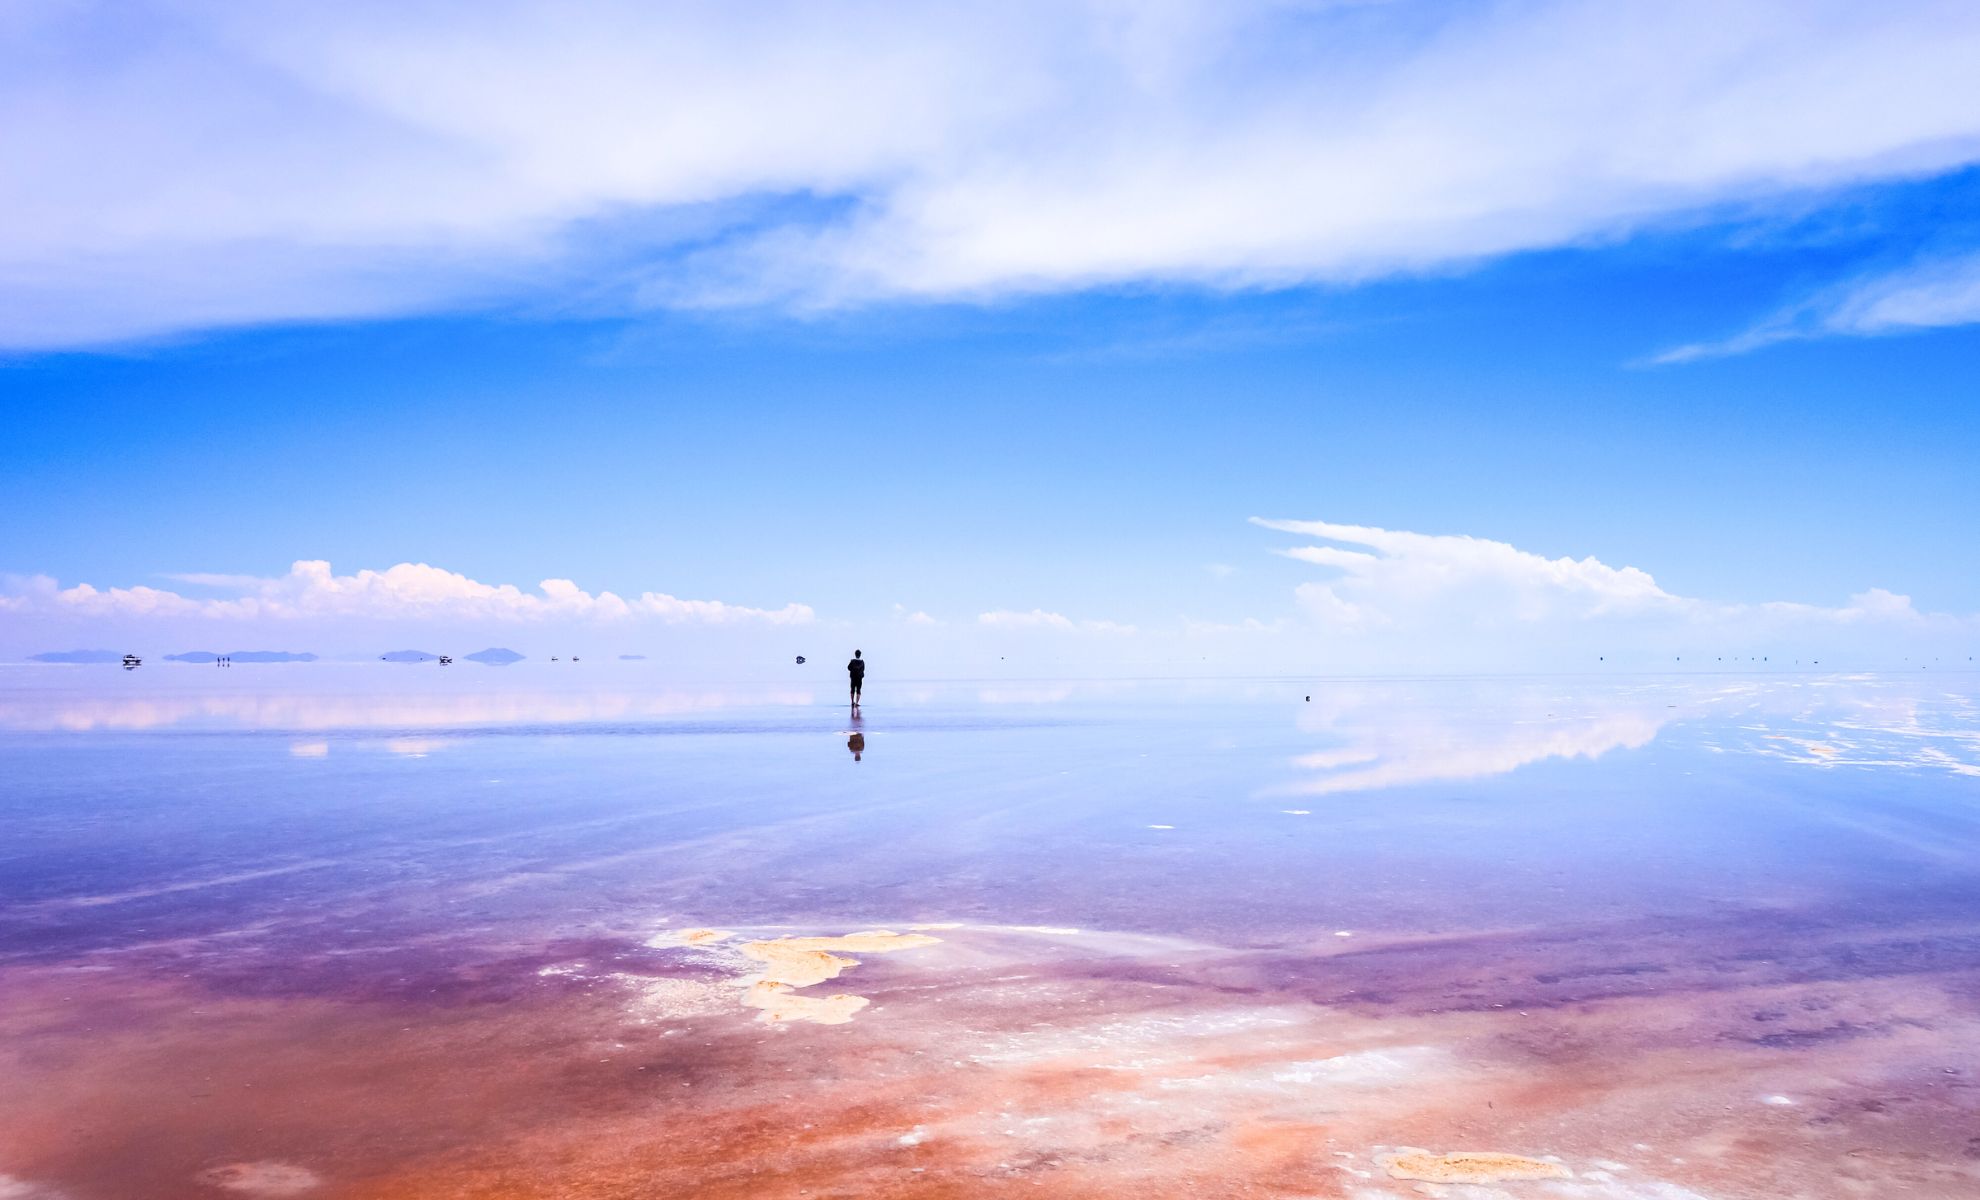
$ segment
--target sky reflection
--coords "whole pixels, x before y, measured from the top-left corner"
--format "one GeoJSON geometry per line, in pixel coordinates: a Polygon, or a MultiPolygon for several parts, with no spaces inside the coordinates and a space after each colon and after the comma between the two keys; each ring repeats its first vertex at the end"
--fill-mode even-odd
{"type": "MultiPolygon", "coordinates": [[[[1211,746],[1235,747],[1234,733],[1278,728],[1292,740],[1284,774],[1256,782],[1258,794],[1324,796],[1487,778],[1552,760],[1590,760],[1644,748],[1678,730],[1703,749],[1827,769],[1905,769],[1980,776],[1980,708],[1961,677],[1838,676],[1747,679],[1730,678],[1358,680],[915,682],[883,689],[874,728],[895,731],[944,725],[1180,719],[1195,709],[1218,714],[1211,746]]],[[[195,731],[288,731],[299,735],[390,732],[384,748],[401,755],[428,754],[443,744],[430,735],[559,729],[575,732],[757,730],[843,719],[841,699],[808,686],[767,684],[673,686],[660,681],[544,679],[524,672],[439,674],[437,668],[132,675],[0,668],[0,731],[87,733],[195,731]],[[718,726],[690,722],[719,714],[718,726]]],[[[321,736],[297,736],[288,751],[296,759],[325,758],[333,745],[321,736]]]]}

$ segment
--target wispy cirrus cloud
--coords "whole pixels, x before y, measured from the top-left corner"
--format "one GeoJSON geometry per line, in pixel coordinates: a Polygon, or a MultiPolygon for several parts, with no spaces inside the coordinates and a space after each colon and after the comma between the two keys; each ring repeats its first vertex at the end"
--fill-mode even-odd
{"type": "Polygon", "coordinates": [[[1540,248],[1608,242],[1657,225],[1873,181],[1917,178],[1980,161],[1980,8],[1921,0],[1870,5],[1792,0],[1550,0],[1478,6],[1024,0],[976,7],[777,2],[743,7],[516,1],[463,8],[364,1],[307,7],[148,0],[114,7],[24,0],[0,24],[0,338],[16,348],[85,345],[217,327],[554,301],[560,311],[758,305],[810,309],[885,301],[962,301],[1155,281],[1222,290],[1357,282],[1540,248]]]}
{"type": "Polygon", "coordinates": [[[804,625],[815,618],[810,606],[794,603],[775,609],[754,608],[712,600],[684,599],[651,590],[627,599],[609,591],[587,592],[568,579],[544,579],[533,592],[508,584],[491,584],[423,563],[402,563],[389,568],[338,575],[325,560],[298,560],[287,574],[275,577],[199,574],[175,575],[179,581],[233,594],[216,597],[198,597],[146,586],[99,588],[85,582],[66,587],[43,575],[16,580],[0,597],[0,605],[14,612],[48,617],[129,618],[193,618],[222,622],[356,621],[455,623],[649,620],[667,623],[804,625]]]}
{"type": "Polygon", "coordinates": [[[1783,342],[1838,336],[1869,337],[1980,323],[1980,252],[1932,257],[1897,270],[1867,276],[1830,288],[1777,313],[1740,334],[1722,340],[1679,346],[1654,357],[1651,364],[1665,365],[1738,355],[1783,342]]]}

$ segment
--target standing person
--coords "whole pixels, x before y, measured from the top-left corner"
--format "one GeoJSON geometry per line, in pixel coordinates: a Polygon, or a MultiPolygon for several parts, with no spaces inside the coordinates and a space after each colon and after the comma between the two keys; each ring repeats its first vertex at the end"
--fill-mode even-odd
{"type": "Polygon", "coordinates": [[[866,665],[862,659],[860,651],[856,649],[853,658],[847,665],[850,678],[850,695],[852,707],[858,708],[866,665]]]}

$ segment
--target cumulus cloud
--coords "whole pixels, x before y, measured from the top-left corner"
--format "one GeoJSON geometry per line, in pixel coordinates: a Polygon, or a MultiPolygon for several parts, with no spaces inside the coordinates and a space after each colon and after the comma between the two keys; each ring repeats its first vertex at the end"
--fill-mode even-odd
{"type": "Polygon", "coordinates": [[[666,623],[730,624],[734,623],[801,624],[814,620],[811,607],[794,603],[775,609],[752,608],[711,600],[682,599],[665,593],[645,592],[629,600],[607,590],[591,594],[567,579],[544,579],[533,593],[508,584],[489,584],[427,564],[402,563],[384,570],[363,570],[339,576],[325,560],[299,560],[281,577],[180,575],[179,580],[236,594],[204,599],[146,586],[101,588],[83,582],[66,588],[45,575],[14,581],[0,601],[13,611],[39,615],[102,618],[195,618],[225,621],[363,620],[389,622],[499,623],[592,620],[609,622],[648,619],[666,623]]]}
{"type": "Polygon", "coordinates": [[[1277,635],[1283,633],[1291,626],[1284,617],[1267,622],[1255,617],[1246,617],[1236,621],[1210,621],[1188,618],[1183,621],[1182,632],[1192,637],[1255,634],[1277,635]]]}
{"type": "Polygon", "coordinates": [[[1658,355],[1652,363],[1673,364],[1741,354],[1782,342],[1833,336],[1876,336],[1980,323],[1980,253],[1934,257],[1894,271],[1873,275],[1822,291],[1729,339],[1681,346],[1658,355]]]}
{"type": "Polygon", "coordinates": [[[1151,280],[1224,289],[1355,282],[1525,250],[1618,238],[1655,224],[1869,181],[1916,178],[1980,159],[1980,7],[1941,0],[1540,0],[1494,5],[1028,0],[976,6],[777,2],[742,7],[507,0],[470,6],[361,0],[310,6],[147,0],[112,7],[23,0],[0,26],[0,336],[17,347],[80,345],[244,323],[408,313],[532,299],[620,312],[646,305],[844,305],[886,300],[968,300],[1151,280]]]}
{"type": "Polygon", "coordinates": [[[1632,567],[1612,568],[1591,557],[1548,559],[1505,543],[1467,536],[1432,535],[1318,521],[1252,519],[1256,525],[1341,544],[1303,545],[1278,551],[1285,556],[1339,571],[1336,581],[1303,583],[1296,592],[1303,607],[1316,619],[1330,626],[1365,629],[1395,626],[1459,598],[1472,609],[1476,622],[1537,622],[1554,618],[1572,619],[1655,610],[1679,611],[1694,603],[1663,591],[1649,574],[1632,567]]]}
{"type": "Polygon", "coordinates": [[[1090,619],[1077,621],[1059,613],[1038,609],[1028,611],[998,610],[981,613],[976,620],[981,627],[1003,630],[1042,630],[1112,634],[1133,634],[1138,632],[1134,625],[1105,620],[1090,619]]]}
{"type": "Polygon", "coordinates": [[[904,605],[897,603],[892,607],[895,619],[911,626],[926,627],[942,626],[944,622],[924,611],[910,610],[904,605]]]}
{"type": "Polygon", "coordinates": [[[1548,557],[1498,541],[1464,535],[1435,535],[1321,521],[1251,519],[1256,525],[1313,539],[1312,543],[1280,548],[1278,554],[1330,570],[1330,577],[1300,583],[1294,596],[1311,626],[1344,644],[1472,658],[1550,651],[1580,653],[1604,645],[1612,652],[1661,648],[1757,651],[1782,642],[1858,649],[1944,635],[1980,636],[1980,617],[1921,612],[1908,597],[1874,586],[1833,607],[1786,600],[1748,605],[1673,594],[1637,567],[1613,567],[1594,558],[1548,557]]]}

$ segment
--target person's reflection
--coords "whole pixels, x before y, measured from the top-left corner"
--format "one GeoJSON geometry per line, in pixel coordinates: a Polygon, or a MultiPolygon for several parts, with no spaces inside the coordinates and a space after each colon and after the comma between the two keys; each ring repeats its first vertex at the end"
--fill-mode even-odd
{"type": "Polygon", "coordinates": [[[853,732],[850,736],[847,745],[855,760],[859,761],[865,747],[865,739],[862,732],[853,732]]]}

